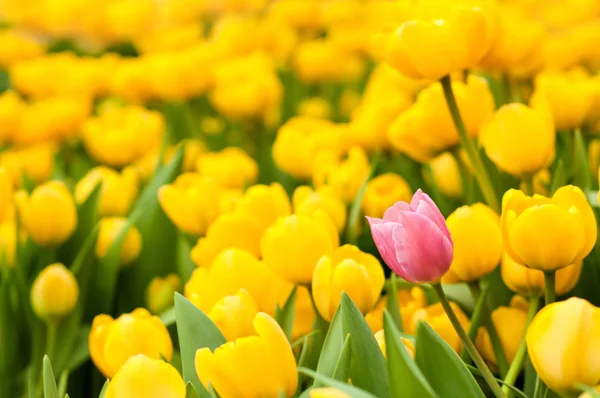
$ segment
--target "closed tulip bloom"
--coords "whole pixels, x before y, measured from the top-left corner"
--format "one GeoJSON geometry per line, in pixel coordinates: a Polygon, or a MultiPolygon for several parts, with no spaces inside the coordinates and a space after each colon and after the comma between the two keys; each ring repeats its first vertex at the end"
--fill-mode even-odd
{"type": "Polygon", "coordinates": [[[38,275],[32,284],[31,293],[31,304],[35,313],[39,318],[49,322],[54,322],[64,317],[73,311],[77,303],[79,294],[79,289],[77,281],[73,273],[62,264],[56,263],[45,267],[38,275]]]}
{"type": "Polygon", "coordinates": [[[96,243],[95,251],[97,258],[103,258],[110,250],[113,244],[124,228],[128,228],[122,243],[120,255],[120,265],[129,265],[137,259],[142,249],[142,237],[136,226],[132,225],[128,226],[128,220],[123,217],[106,217],[100,220],[100,226],[98,236],[96,243]]]}
{"type": "Polygon", "coordinates": [[[179,291],[181,288],[181,280],[177,274],[170,274],[163,278],[159,276],[153,278],[146,289],[146,306],[153,314],[160,314],[174,305],[174,293],[179,291]]]}
{"type": "Polygon", "coordinates": [[[309,83],[351,81],[360,78],[365,68],[365,62],[360,56],[353,52],[346,50],[332,40],[324,39],[317,39],[315,40],[302,42],[295,51],[294,55],[293,64],[295,70],[302,82],[309,83]]]}
{"type": "Polygon", "coordinates": [[[186,386],[181,376],[176,368],[161,359],[155,359],[142,354],[131,356],[109,382],[105,397],[108,398],[185,398],[186,394],[186,386]]]}
{"type": "Polygon", "coordinates": [[[184,295],[207,315],[219,300],[225,297],[234,295],[241,289],[247,291],[252,297],[261,311],[273,315],[277,305],[283,306],[293,288],[292,284],[285,282],[276,275],[261,261],[251,254],[241,249],[233,248],[222,251],[211,264],[194,270],[190,279],[184,287],[184,295]]]}
{"type": "MultiPolygon", "coordinates": [[[[388,137],[393,147],[419,162],[427,162],[439,154],[453,147],[459,143],[459,136],[446,103],[441,83],[434,83],[419,93],[415,103],[405,111],[399,114],[388,130],[388,137]],[[424,130],[428,134],[423,134],[424,130]]],[[[483,78],[471,75],[467,79],[466,84],[458,81],[452,82],[452,86],[460,113],[464,121],[467,132],[471,138],[476,137],[482,127],[492,118],[495,108],[494,99],[487,83],[483,78]]]]}
{"type": "Polygon", "coordinates": [[[313,185],[318,189],[324,186],[329,186],[336,195],[348,203],[353,201],[356,197],[364,180],[369,175],[370,166],[368,158],[362,147],[355,146],[349,149],[345,158],[334,152],[322,152],[315,158],[315,162],[313,168],[313,185]]]}
{"type": "Polygon", "coordinates": [[[91,359],[105,377],[112,378],[126,362],[129,358],[139,354],[143,354],[154,359],[164,358],[170,361],[173,354],[173,345],[167,328],[157,316],[152,316],[145,308],[137,308],[133,312],[124,314],[115,319],[105,314],[97,315],[93,320],[88,341],[91,359]]]}
{"type": "Polygon", "coordinates": [[[432,172],[433,182],[443,194],[452,198],[460,198],[463,193],[462,180],[459,165],[453,155],[449,152],[444,152],[428,162],[432,172]]]}
{"type": "Polygon", "coordinates": [[[573,394],[578,390],[575,384],[596,385],[600,380],[600,341],[598,337],[600,330],[600,310],[584,299],[573,297],[565,301],[553,303],[543,308],[535,317],[528,328],[526,336],[527,350],[532,363],[537,373],[545,384],[552,390],[562,395],[573,394]]]}
{"type": "Polygon", "coordinates": [[[11,90],[5,90],[0,96],[0,143],[6,143],[11,137],[16,136],[19,127],[20,121],[25,111],[27,104],[18,94],[11,90]]]}
{"type": "Polygon", "coordinates": [[[383,270],[378,260],[372,255],[362,252],[358,247],[351,245],[345,245],[338,248],[330,255],[324,255],[318,262],[314,270],[312,280],[312,294],[318,311],[325,320],[331,321],[341,301],[342,292],[346,292],[364,315],[373,308],[380,295],[385,280],[383,270]]]}
{"type": "MultiPolygon", "coordinates": [[[[442,306],[441,303],[436,303],[423,309],[417,310],[413,316],[412,322],[406,327],[405,331],[410,334],[416,333],[417,327],[419,322],[424,321],[428,323],[440,337],[446,341],[456,352],[460,352],[462,345],[461,339],[456,332],[442,306]]],[[[449,302],[452,308],[464,329],[468,331],[470,323],[469,319],[458,305],[453,302],[449,302]]]]}
{"type": "Polygon", "coordinates": [[[338,233],[343,231],[346,223],[347,211],[345,203],[339,198],[338,198],[330,187],[325,186],[315,190],[308,186],[299,186],[294,192],[292,198],[294,213],[299,214],[313,215],[316,211],[322,211],[329,216],[336,226],[338,233]]]}
{"type": "Polygon", "coordinates": [[[475,282],[493,271],[500,262],[503,252],[502,236],[500,226],[500,217],[487,206],[480,202],[470,206],[463,206],[454,211],[446,220],[454,245],[454,257],[450,269],[462,282],[475,282]]]}
{"type": "Polygon", "coordinates": [[[99,183],[101,184],[99,202],[99,214],[102,216],[126,216],[131,208],[138,195],[138,190],[139,178],[137,173],[133,168],[127,167],[121,173],[105,166],[98,166],[89,171],[82,179],[78,181],[75,187],[74,196],[77,203],[80,204],[86,200],[99,183]]]}
{"type": "Polygon", "coordinates": [[[14,220],[15,211],[14,200],[14,193],[13,182],[10,173],[4,168],[0,167],[0,223],[9,220],[14,220]]]}
{"type": "Polygon", "coordinates": [[[251,185],[255,183],[258,176],[258,166],[255,160],[252,158],[241,149],[233,147],[229,147],[215,153],[210,152],[200,155],[196,165],[196,169],[201,175],[209,177],[213,179],[222,186],[232,188],[243,188],[251,185]]]}
{"type": "Polygon", "coordinates": [[[279,217],[289,216],[291,213],[291,204],[288,196],[281,184],[275,182],[270,185],[255,185],[249,188],[239,200],[235,207],[235,211],[249,215],[254,216],[261,225],[263,231],[273,224],[279,217]]]}
{"type": "MultiPolygon", "coordinates": [[[[526,329],[527,317],[527,302],[521,304],[522,298],[518,296],[514,296],[509,307],[503,306],[498,307],[491,312],[491,318],[501,344],[506,359],[509,364],[513,362],[526,329]]],[[[493,347],[487,329],[482,327],[478,332],[476,341],[476,345],[483,357],[487,362],[496,366],[497,362],[493,347]]]]}
{"type": "Polygon", "coordinates": [[[385,51],[385,60],[404,75],[416,79],[426,79],[437,80],[448,74],[472,67],[478,64],[488,51],[492,40],[492,32],[489,15],[486,10],[478,7],[469,7],[465,5],[445,5],[440,2],[432,2],[430,12],[439,7],[438,12],[430,19],[407,20],[389,37],[385,51]]]}
{"type": "MultiPolygon", "coordinates": [[[[501,267],[501,273],[503,281],[508,288],[516,293],[526,296],[540,296],[544,295],[545,288],[544,275],[542,271],[526,267],[515,262],[506,252],[503,256],[501,267]]],[[[573,289],[579,280],[582,268],[582,262],[576,262],[558,270],[555,279],[555,292],[556,296],[561,296],[567,293],[573,289]]]]}
{"type": "Polygon", "coordinates": [[[320,258],[325,255],[331,255],[340,242],[335,227],[330,219],[322,213],[318,213],[314,216],[300,215],[293,215],[280,219],[270,228],[265,233],[260,244],[262,256],[267,266],[284,280],[293,284],[309,283],[313,276],[313,272],[320,258]]]}
{"type": "Polygon", "coordinates": [[[482,131],[480,135],[480,141],[487,155],[493,163],[501,169],[519,178],[532,175],[549,166],[555,157],[555,134],[553,122],[549,114],[542,109],[530,108],[525,105],[516,103],[502,106],[496,113],[491,121],[482,131]]]}
{"type": "Polygon", "coordinates": [[[286,336],[275,320],[270,316],[264,313],[258,313],[253,320],[254,335],[244,337],[217,347],[212,353],[210,348],[199,349],[196,353],[195,366],[198,377],[204,386],[212,385],[218,394],[223,397],[246,396],[277,397],[282,394],[287,397],[293,396],[297,388],[298,378],[295,358],[286,336]]]}
{"type": "Polygon", "coordinates": [[[365,192],[363,197],[362,206],[363,213],[367,216],[382,218],[387,209],[395,203],[399,201],[403,201],[408,202],[412,196],[412,192],[407,182],[399,175],[395,173],[389,172],[380,175],[374,178],[367,183],[365,192]]]}
{"type": "Polygon", "coordinates": [[[530,268],[546,271],[553,271],[583,260],[590,252],[596,243],[597,233],[596,223],[594,214],[584,194],[580,188],[570,185],[559,188],[550,199],[537,194],[530,198],[521,191],[512,189],[506,192],[503,198],[501,223],[505,250],[515,262],[530,268]]]}
{"type": "Polygon", "coordinates": [[[260,310],[252,297],[247,291],[240,289],[235,295],[227,296],[219,300],[207,315],[220,330],[227,341],[234,341],[238,338],[248,336],[253,334],[253,319],[260,310]]]}
{"type": "Polygon", "coordinates": [[[221,211],[221,203],[223,199],[223,190],[219,184],[211,178],[202,176],[196,173],[183,173],[177,177],[173,183],[165,185],[159,188],[158,193],[158,198],[162,208],[171,221],[182,231],[189,234],[199,236],[204,235],[209,227],[219,215],[221,211]]]}
{"type": "Polygon", "coordinates": [[[40,184],[51,178],[54,167],[55,159],[55,154],[57,150],[56,144],[52,143],[42,143],[23,147],[13,147],[0,153],[0,167],[4,167],[10,173],[15,187],[21,186],[23,174],[38,184],[40,184]]]}
{"type": "Polygon", "coordinates": [[[63,182],[59,181],[51,181],[36,187],[30,195],[23,191],[18,191],[15,198],[17,205],[20,221],[30,239],[39,245],[44,247],[57,246],[61,244],[71,237],[77,225],[77,213],[73,197],[63,182]]]}
{"type": "Polygon", "coordinates": [[[298,106],[297,112],[299,116],[311,118],[328,119],[331,114],[331,106],[329,102],[325,99],[320,97],[312,97],[302,100],[298,106]]]}
{"type": "Polygon", "coordinates": [[[383,219],[367,217],[374,241],[383,259],[390,269],[405,280],[415,283],[431,283],[439,281],[449,268],[453,258],[453,244],[451,236],[443,216],[431,198],[419,189],[414,195],[410,203],[402,202],[396,203],[385,212],[383,219]]]}
{"type": "Polygon", "coordinates": [[[0,223],[0,270],[3,264],[12,267],[15,265],[15,256],[17,241],[17,227],[14,221],[4,221],[0,223]]]}

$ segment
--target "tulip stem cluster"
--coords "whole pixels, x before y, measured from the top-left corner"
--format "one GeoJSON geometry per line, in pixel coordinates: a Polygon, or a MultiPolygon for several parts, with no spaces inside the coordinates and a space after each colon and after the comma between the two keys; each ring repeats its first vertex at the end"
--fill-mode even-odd
{"type": "Polygon", "coordinates": [[[505,398],[505,395],[500,386],[496,381],[492,373],[479,353],[471,340],[462,326],[459,320],[451,306],[449,301],[445,294],[441,284],[435,282],[432,286],[438,297],[450,321],[475,364],[481,373],[483,378],[489,386],[493,393],[498,398],[505,398]]]}
{"type": "Polygon", "coordinates": [[[441,83],[446,101],[454,123],[459,135],[461,144],[465,149],[470,161],[473,166],[474,173],[486,201],[489,206],[497,212],[500,212],[500,205],[488,172],[476,147],[469,137],[463,120],[460,113],[452,87],[450,75],[446,75],[441,79],[441,83]]]}
{"type": "Polygon", "coordinates": [[[504,385],[502,388],[505,394],[509,397],[511,396],[510,389],[505,385],[514,385],[515,382],[521,370],[527,347],[525,338],[527,329],[537,312],[539,307],[540,297],[538,296],[532,296],[529,300],[529,308],[523,336],[517,351],[504,380],[504,385]]]}

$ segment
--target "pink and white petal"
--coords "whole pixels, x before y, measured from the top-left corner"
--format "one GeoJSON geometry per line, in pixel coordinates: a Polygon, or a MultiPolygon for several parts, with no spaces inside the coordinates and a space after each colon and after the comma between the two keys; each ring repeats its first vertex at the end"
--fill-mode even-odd
{"type": "Polygon", "coordinates": [[[397,256],[395,252],[395,244],[393,240],[394,230],[400,227],[399,223],[386,222],[385,223],[371,224],[370,226],[373,239],[378,250],[383,260],[390,269],[404,279],[406,279],[406,276],[400,267],[397,261],[397,256]]]}
{"type": "Polygon", "coordinates": [[[401,201],[397,202],[386,210],[383,217],[383,220],[391,222],[400,222],[400,213],[406,211],[410,212],[414,212],[417,208],[412,208],[408,203],[401,201]]]}
{"type": "Polygon", "coordinates": [[[451,234],[446,224],[445,219],[435,204],[428,196],[424,194],[428,200],[421,200],[418,204],[416,208],[416,212],[423,215],[427,217],[434,223],[435,223],[445,236],[452,242],[451,234]]]}

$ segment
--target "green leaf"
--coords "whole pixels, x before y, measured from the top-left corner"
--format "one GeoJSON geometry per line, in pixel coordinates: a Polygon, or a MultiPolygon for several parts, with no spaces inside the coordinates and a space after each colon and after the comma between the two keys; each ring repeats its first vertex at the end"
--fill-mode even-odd
{"type": "Polygon", "coordinates": [[[550,192],[551,196],[559,188],[565,185],[567,177],[565,171],[564,163],[562,159],[558,159],[557,165],[554,172],[550,186],[549,194],[550,192]]]}
{"type": "Polygon", "coordinates": [[[196,267],[196,266],[192,260],[190,254],[193,247],[192,238],[179,230],[177,237],[177,271],[182,281],[188,281],[190,278],[192,273],[196,267]]]}
{"type": "Polygon", "coordinates": [[[99,395],[99,398],[104,398],[106,393],[107,388],[108,390],[109,380],[106,380],[99,395]]]}
{"type": "Polygon", "coordinates": [[[66,369],[71,372],[75,371],[77,368],[90,359],[90,356],[88,340],[91,327],[88,325],[83,327],[79,330],[76,338],[73,343],[68,355],[68,362],[66,366],[66,369]]]}
{"type": "Polygon", "coordinates": [[[452,398],[456,397],[456,392],[460,391],[461,397],[466,398],[472,397],[485,398],[485,396],[471,373],[455,351],[425,322],[420,322],[417,329],[416,362],[420,369],[440,398],[452,398]]]}
{"type": "Polygon", "coordinates": [[[160,314],[159,317],[163,324],[168,327],[175,323],[176,321],[176,315],[175,308],[174,306],[167,309],[160,314]]]}
{"type": "Polygon", "coordinates": [[[289,340],[291,341],[292,329],[293,329],[296,298],[297,287],[295,285],[281,310],[278,305],[275,312],[275,319],[279,324],[289,340]]]}
{"type": "Polygon", "coordinates": [[[175,293],[175,306],[177,330],[181,351],[184,381],[192,383],[201,398],[210,396],[198,378],[195,369],[195,356],[198,349],[207,347],[213,350],[225,343],[226,341],[221,332],[208,317],[181,294],[175,293]]]}
{"type": "Polygon", "coordinates": [[[200,398],[195,388],[191,382],[188,382],[186,385],[186,393],[185,398],[200,398]]]}
{"type": "Polygon", "coordinates": [[[390,395],[392,398],[411,397],[435,398],[437,395],[429,384],[427,380],[407,351],[401,339],[401,336],[389,312],[385,310],[384,315],[384,329],[388,362],[387,363],[390,385],[390,395]]]}
{"type": "Polygon", "coordinates": [[[397,280],[396,274],[392,273],[391,278],[390,285],[390,289],[387,295],[387,308],[396,326],[400,332],[404,332],[402,317],[401,319],[400,306],[398,300],[398,293],[396,280],[397,280]]]}
{"type": "Polygon", "coordinates": [[[320,385],[322,385],[335,388],[347,394],[353,398],[374,398],[378,397],[370,393],[354,386],[349,384],[344,383],[326,376],[318,373],[310,369],[301,367],[298,369],[299,373],[312,377],[315,381],[315,386],[318,381],[320,385]]]}
{"type": "Polygon", "coordinates": [[[351,364],[350,377],[354,385],[372,393],[380,397],[387,397],[389,394],[389,389],[386,365],[385,359],[378,344],[363,315],[352,301],[348,295],[344,292],[342,296],[340,307],[342,315],[342,323],[343,335],[351,335],[351,364]]]}
{"type": "Polygon", "coordinates": [[[338,359],[332,378],[339,380],[343,382],[347,382],[349,378],[351,366],[351,346],[350,342],[351,340],[351,336],[347,335],[343,345],[342,350],[338,359]]]}
{"type": "Polygon", "coordinates": [[[584,384],[578,383],[574,386],[581,391],[587,393],[592,397],[596,398],[600,398],[600,393],[593,387],[588,386],[584,384]]]}
{"type": "MultiPolygon", "coordinates": [[[[342,314],[340,309],[338,308],[330,325],[323,345],[316,370],[320,374],[330,377],[334,375],[338,361],[342,353],[344,341],[344,337],[342,321],[342,314]]],[[[315,379],[315,388],[321,385],[318,379],[315,379]]]]}
{"type": "Polygon", "coordinates": [[[46,354],[43,359],[43,382],[44,398],[59,398],[58,389],[57,384],[56,386],[56,381],[52,367],[49,357],[46,354]]]}

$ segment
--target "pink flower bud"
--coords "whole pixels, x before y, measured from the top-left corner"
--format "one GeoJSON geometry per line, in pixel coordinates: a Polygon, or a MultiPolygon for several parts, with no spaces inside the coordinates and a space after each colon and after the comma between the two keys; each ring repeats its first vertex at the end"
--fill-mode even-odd
{"type": "Polygon", "coordinates": [[[403,202],[399,202],[388,208],[382,219],[367,217],[373,238],[378,250],[386,264],[399,276],[412,283],[428,283],[437,282],[448,270],[453,260],[453,242],[443,216],[431,198],[419,189],[414,195],[410,204],[403,202]]]}

